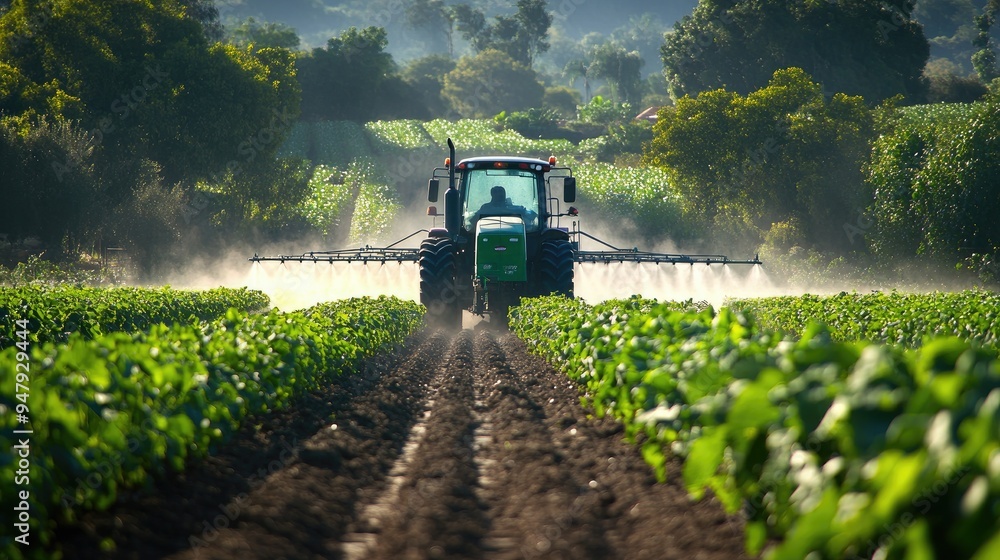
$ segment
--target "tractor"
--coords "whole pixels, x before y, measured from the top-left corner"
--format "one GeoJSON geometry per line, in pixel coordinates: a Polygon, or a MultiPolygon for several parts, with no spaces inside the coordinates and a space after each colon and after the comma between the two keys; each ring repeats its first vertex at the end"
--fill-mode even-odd
{"type": "MultiPolygon", "coordinates": [[[[575,202],[576,183],[568,168],[557,168],[554,156],[546,160],[517,157],[473,157],[454,163],[454,144],[449,140],[450,155],[443,168],[436,168],[428,185],[428,202],[438,202],[442,179],[448,178],[444,194],[444,227],[431,228],[419,248],[420,299],[427,309],[430,320],[442,327],[460,328],[463,308],[477,315],[489,315],[492,322],[505,323],[508,309],[523,297],[557,294],[573,298],[574,250],[568,229],[552,225],[553,218],[576,214],[572,207],[565,213],[559,213],[560,199],[553,196],[554,191],[561,191],[563,203],[575,202]]],[[[427,212],[438,217],[436,206],[427,212]]]]}
{"type": "Polygon", "coordinates": [[[698,255],[659,253],[617,248],[577,228],[578,211],[572,205],[562,212],[562,204],[576,202],[576,180],[568,167],[557,167],[555,158],[542,159],[508,156],[474,157],[456,161],[454,143],[448,138],[449,155],[443,167],[435,168],[428,182],[427,200],[434,205],[441,199],[442,180],[447,181],[443,194],[444,214],[433,205],[427,208],[435,227],[413,233],[383,248],[366,247],[270,257],[253,256],[249,261],[387,263],[418,262],[421,303],[426,307],[429,322],[442,328],[462,328],[462,310],[490,318],[490,322],[505,326],[510,307],[518,304],[520,298],[553,294],[574,297],[574,267],[578,263],[636,262],[682,264],[762,264],[758,257],[736,261],[722,255],[698,255]],[[581,250],[580,243],[584,237],[606,247],[602,250],[581,250]],[[426,233],[418,248],[399,247],[400,243],[426,233]],[[573,229],[560,227],[560,217],[573,217],[573,229]]]}

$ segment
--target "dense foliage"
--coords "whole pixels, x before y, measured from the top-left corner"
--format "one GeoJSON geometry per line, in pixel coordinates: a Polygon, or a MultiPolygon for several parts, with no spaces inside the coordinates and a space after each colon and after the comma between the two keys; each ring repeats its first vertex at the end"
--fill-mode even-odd
{"type": "Polygon", "coordinates": [[[588,401],[601,413],[622,419],[629,437],[641,438],[644,456],[663,478],[666,452],[684,458],[683,480],[696,498],[710,488],[732,512],[742,509],[747,518],[747,545],[752,552],[762,549],[770,537],[780,537],[766,556],[776,559],[867,557],[907,558],[954,557],[989,559],[1000,553],[1000,368],[997,353],[956,337],[935,339],[916,351],[862,342],[835,342],[823,328],[808,328],[798,340],[790,340],[758,327],[750,316],[728,310],[681,311],[635,301],[613,302],[593,307],[557,297],[522,302],[511,321],[511,329],[585,387],[588,401]]]}
{"type": "Polygon", "coordinates": [[[776,223],[795,221],[801,225],[803,241],[829,249],[849,249],[851,240],[844,235],[843,224],[868,204],[861,169],[869,151],[869,142],[874,133],[873,116],[861,98],[839,94],[826,98],[821,87],[799,68],[776,71],[767,86],[744,96],[722,88],[679,100],[676,107],[661,109],[652,141],[644,157],[645,163],[667,169],[673,185],[683,194],[686,210],[725,231],[741,227],[745,230],[735,237],[745,237],[747,232],[758,240],[776,223]]]}
{"type": "Polygon", "coordinates": [[[662,50],[664,69],[672,95],[677,98],[723,87],[744,95],[763,87],[775,71],[790,67],[804,68],[830,91],[863,96],[868,102],[876,103],[900,94],[915,102],[923,102],[926,88],[920,76],[929,56],[929,46],[921,25],[912,18],[914,2],[907,0],[876,2],[865,0],[849,0],[813,2],[789,2],[785,0],[765,0],[750,2],[734,2],[730,0],[701,0],[692,14],[676,24],[674,33],[668,35],[662,50]]]}
{"type": "MultiPolygon", "coordinates": [[[[100,244],[127,245],[145,270],[187,231],[185,207],[198,181],[264,169],[298,112],[300,93],[292,54],[285,49],[241,48],[212,40],[210,9],[195,1],[138,2],[134,0],[41,2],[17,0],[0,17],[0,164],[5,169],[0,194],[6,202],[0,211],[5,233],[16,239],[37,236],[49,250],[48,257],[100,249],[100,244]]],[[[243,179],[243,185],[260,186],[251,179],[243,179]]]]}
{"type": "Polygon", "coordinates": [[[730,302],[730,306],[753,315],[762,328],[799,337],[814,323],[821,323],[827,326],[832,338],[843,341],[868,341],[917,347],[932,339],[947,336],[955,336],[989,346],[997,346],[1000,341],[1000,294],[974,290],[961,292],[924,294],[891,292],[887,293],[878,292],[866,294],[846,293],[830,296],[807,295],[743,299],[730,302]]]}
{"type": "Polygon", "coordinates": [[[57,286],[26,286],[0,289],[0,349],[10,348],[16,342],[14,333],[23,329],[29,332],[28,341],[32,344],[48,342],[64,342],[72,335],[90,339],[114,332],[144,331],[159,323],[171,324],[176,323],[188,324],[220,317],[231,307],[244,312],[260,311],[269,306],[268,296],[256,290],[220,288],[205,291],[179,290],[168,288],[151,289],[126,287],[110,288],[88,288],[61,285],[57,286]],[[19,328],[17,322],[27,320],[27,329],[19,328]]]}
{"type": "Polygon", "coordinates": [[[995,101],[969,104],[942,104],[903,108],[895,114],[891,129],[875,141],[869,169],[869,181],[874,189],[872,217],[876,225],[867,237],[874,253],[883,256],[911,257],[921,255],[954,263],[971,254],[995,254],[1000,246],[1000,223],[996,218],[1000,210],[1000,199],[997,195],[996,177],[1000,176],[1000,104],[995,101]]]}
{"type": "MultiPolygon", "coordinates": [[[[31,345],[30,395],[25,403],[16,400],[15,382],[21,382],[15,367],[16,347],[0,353],[0,407],[11,412],[20,404],[30,409],[32,440],[31,492],[33,549],[16,546],[8,531],[0,539],[0,549],[8,558],[44,557],[56,523],[72,523],[84,510],[109,508],[125,489],[143,489],[153,478],[184,469],[190,462],[205,456],[238,430],[245,417],[286,407],[293,398],[351,372],[359,359],[400,342],[419,325],[423,311],[418,304],[390,298],[349,300],[319,305],[301,312],[249,314],[233,309],[215,321],[154,326],[149,332],[107,334],[91,339],[73,335],[67,343],[31,345]]],[[[14,413],[6,413],[1,421],[0,445],[0,503],[8,512],[14,508],[14,443],[6,435],[17,426],[14,413]]]]}
{"type": "Polygon", "coordinates": [[[304,120],[350,120],[361,123],[378,118],[408,116],[406,112],[418,112],[406,98],[410,95],[406,85],[395,73],[395,64],[390,54],[384,51],[389,42],[385,28],[371,26],[363,29],[351,28],[328,40],[325,48],[314,48],[309,54],[298,58],[299,80],[302,85],[302,115],[304,120]]]}
{"type": "Polygon", "coordinates": [[[683,214],[682,199],[679,193],[672,187],[667,173],[663,169],[632,167],[620,167],[605,163],[596,162],[576,165],[572,170],[577,178],[581,205],[586,204],[588,212],[582,212],[583,229],[587,229],[587,224],[596,222],[612,226],[620,235],[635,238],[637,243],[644,239],[648,244],[667,238],[680,242],[695,237],[693,225],[683,214]]]}
{"type": "Polygon", "coordinates": [[[540,106],[544,93],[544,88],[538,81],[535,72],[529,67],[513,59],[508,55],[496,49],[487,49],[472,57],[465,57],[459,60],[455,68],[444,77],[442,94],[457,114],[463,117],[488,118],[502,111],[523,110],[540,106]]]}

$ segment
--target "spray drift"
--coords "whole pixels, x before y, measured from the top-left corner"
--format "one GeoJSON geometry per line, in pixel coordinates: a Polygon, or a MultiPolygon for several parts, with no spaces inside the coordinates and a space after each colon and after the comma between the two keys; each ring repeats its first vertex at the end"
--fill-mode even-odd
{"type": "Polygon", "coordinates": [[[461,328],[463,309],[505,325],[508,309],[522,298],[556,293],[567,296],[600,297],[611,287],[622,286],[629,292],[618,297],[636,294],[667,299],[707,299],[724,290],[720,284],[736,278],[728,265],[751,265],[751,276],[761,263],[758,257],[740,260],[721,255],[650,252],[616,247],[578,228],[577,209],[568,205],[576,200],[576,180],[570,168],[557,166],[556,158],[540,159],[509,156],[474,157],[457,161],[453,140],[448,139],[449,155],[442,167],[435,168],[428,183],[427,200],[434,205],[444,185],[444,214],[433,205],[427,208],[428,217],[443,217],[444,227],[423,228],[385,247],[309,252],[297,255],[252,256],[251,286],[272,294],[277,305],[303,306],[316,298],[330,299],[331,293],[359,295],[387,294],[417,299],[426,306],[429,322],[446,328],[461,328]],[[574,220],[573,230],[559,226],[562,216],[574,220]],[[412,246],[412,238],[423,238],[417,247],[412,246]],[[584,249],[583,243],[597,245],[597,249],[584,249]]]}

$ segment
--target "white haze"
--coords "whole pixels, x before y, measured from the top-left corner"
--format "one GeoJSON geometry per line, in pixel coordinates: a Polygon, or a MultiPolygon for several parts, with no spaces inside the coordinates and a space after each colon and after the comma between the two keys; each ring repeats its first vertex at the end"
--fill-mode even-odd
{"type": "MultiPolygon", "coordinates": [[[[378,262],[361,263],[296,261],[251,263],[247,259],[253,255],[299,255],[307,252],[343,248],[330,246],[328,241],[311,239],[264,247],[233,248],[225,254],[188,262],[186,268],[163,274],[161,280],[176,288],[207,289],[217,287],[247,287],[260,290],[270,297],[272,305],[282,310],[302,309],[317,303],[352,297],[388,295],[419,302],[419,271],[416,263],[378,262]]],[[[594,303],[613,298],[625,298],[635,295],[662,300],[684,300],[705,301],[718,308],[724,304],[726,299],[784,295],[819,294],[893,288],[885,286],[846,285],[839,288],[789,285],[784,279],[769,276],[766,262],[763,266],[745,265],[666,264],[618,262],[609,264],[597,263],[578,264],[575,268],[575,294],[587,302],[594,303]]],[[[383,239],[369,241],[370,245],[385,245],[417,230],[432,227],[431,219],[425,215],[426,206],[404,211],[383,239]]],[[[642,244],[601,227],[591,228],[583,223],[584,230],[618,247],[630,248],[642,244]]],[[[685,254],[685,249],[666,240],[649,247],[639,246],[643,250],[685,254]]],[[[753,255],[733,254],[724,247],[712,247],[712,253],[725,254],[734,259],[747,259],[753,255]]],[[[421,233],[401,243],[399,247],[417,247],[425,234],[421,233]]],[[[581,247],[586,250],[601,250],[599,243],[584,238],[581,247]]]]}

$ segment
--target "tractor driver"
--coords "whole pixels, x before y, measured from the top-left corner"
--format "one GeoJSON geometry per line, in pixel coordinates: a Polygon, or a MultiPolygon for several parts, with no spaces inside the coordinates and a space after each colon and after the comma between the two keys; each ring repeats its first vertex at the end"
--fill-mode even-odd
{"type": "Polygon", "coordinates": [[[472,221],[473,224],[478,221],[481,216],[487,216],[501,214],[505,215],[516,214],[520,216],[526,223],[532,220],[534,212],[530,211],[523,206],[513,204],[506,196],[506,190],[501,186],[493,186],[490,192],[491,196],[490,201],[482,205],[480,209],[474,215],[472,221]]]}

